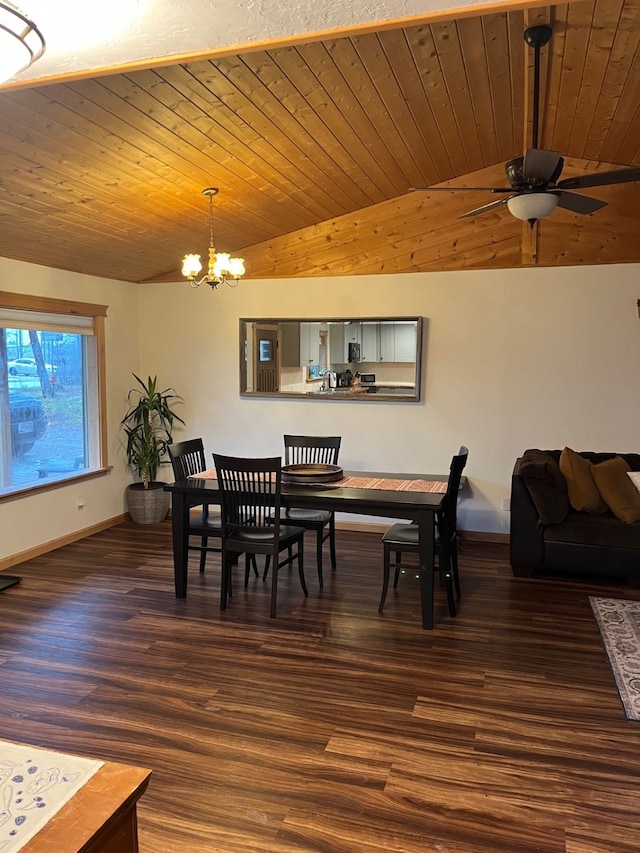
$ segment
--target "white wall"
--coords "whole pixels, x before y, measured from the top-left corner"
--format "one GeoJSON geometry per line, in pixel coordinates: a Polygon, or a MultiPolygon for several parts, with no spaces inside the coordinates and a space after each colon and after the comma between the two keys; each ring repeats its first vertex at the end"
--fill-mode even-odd
{"type": "Polygon", "coordinates": [[[119,422],[126,408],[126,395],[134,383],[130,372],[137,371],[140,359],[138,288],[130,284],[70,273],[0,258],[0,290],[108,305],[106,335],[107,375],[107,405],[109,460],[114,469],[106,475],[37,494],[0,502],[0,559],[21,553],[44,543],[61,538],[119,515],[125,511],[124,488],[132,479],[125,466],[119,422]],[[76,509],[76,497],[79,493],[86,499],[86,506],[81,510],[76,509]]]}
{"type": "Polygon", "coordinates": [[[108,440],[112,473],[81,484],[87,507],[76,510],[77,484],[0,503],[0,560],[117,516],[124,511],[124,488],[131,478],[124,465],[119,424],[132,383],[131,371],[158,376],[162,385],[172,385],[186,400],[179,410],[188,424],[176,439],[202,435],[208,450],[251,455],[281,454],[283,432],[340,433],[343,437],[341,462],[345,468],[414,472],[442,472],[461,443],[469,445],[469,488],[458,512],[462,529],[507,533],[509,515],[500,510],[500,498],[509,495],[513,460],[528,447],[639,451],[640,399],[637,376],[640,363],[640,323],[635,305],[640,294],[638,265],[295,280],[242,281],[236,289],[193,289],[184,283],[137,286],[0,259],[0,289],[107,304],[108,440]],[[238,392],[238,321],[240,317],[288,317],[387,316],[416,315],[427,317],[423,367],[424,395],[420,404],[276,399],[240,399],[238,392]]]}
{"type": "Polygon", "coordinates": [[[500,509],[501,498],[509,496],[511,473],[515,459],[527,447],[639,451],[640,399],[637,376],[640,363],[640,323],[635,303],[640,294],[638,265],[606,266],[292,280],[242,281],[237,288],[193,289],[184,283],[140,286],[142,373],[158,374],[162,385],[172,385],[186,400],[180,410],[188,425],[176,438],[203,436],[207,450],[258,456],[282,453],[282,433],[342,434],[341,464],[346,468],[407,472],[444,472],[461,443],[471,449],[467,469],[470,485],[458,511],[461,528],[475,531],[508,532],[509,515],[500,509]],[[427,318],[423,359],[424,396],[419,404],[277,399],[241,399],[238,392],[238,321],[240,317],[277,317],[324,318],[417,315],[427,318]]]}

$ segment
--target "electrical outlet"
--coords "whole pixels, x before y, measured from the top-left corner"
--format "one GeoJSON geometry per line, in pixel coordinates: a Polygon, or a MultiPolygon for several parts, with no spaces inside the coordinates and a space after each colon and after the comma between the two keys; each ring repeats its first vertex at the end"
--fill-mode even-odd
{"type": "Polygon", "coordinates": [[[511,504],[510,498],[506,497],[503,497],[501,501],[501,509],[502,511],[509,512],[511,508],[510,504],[511,504]]]}

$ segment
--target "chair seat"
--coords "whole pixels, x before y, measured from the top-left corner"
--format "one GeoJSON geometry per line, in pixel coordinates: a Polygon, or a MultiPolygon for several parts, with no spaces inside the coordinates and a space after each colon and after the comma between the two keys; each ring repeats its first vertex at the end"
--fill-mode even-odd
{"type": "MultiPolygon", "coordinates": [[[[267,528],[257,529],[252,530],[246,529],[239,531],[232,531],[227,538],[227,545],[260,544],[258,545],[269,546],[274,543],[274,534],[267,528]]],[[[296,527],[289,525],[280,525],[280,545],[286,547],[289,540],[294,541],[300,536],[304,534],[304,528],[296,527]]]]}
{"type": "MultiPolygon", "coordinates": [[[[382,538],[383,543],[390,545],[392,549],[396,545],[401,548],[415,546],[417,550],[419,543],[419,528],[417,524],[412,524],[398,523],[391,526],[385,533],[382,538]]],[[[439,531],[435,527],[434,536],[434,541],[437,545],[440,540],[439,531]]]]}
{"type": "Polygon", "coordinates": [[[207,515],[200,513],[196,513],[190,516],[189,523],[189,529],[190,535],[205,535],[214,533],[221,536],[222,524],[222,519],[220,513],[210,513],[207,515]]]}
{"type": "Polygon", "coordinates": [[[281,511],[281,520],[286,522],[290,521],[294,523],[310,523],[323,526],[331,520],[331,512],[319,511],[311,509],[305,509],[292,508],[281,511]]]}

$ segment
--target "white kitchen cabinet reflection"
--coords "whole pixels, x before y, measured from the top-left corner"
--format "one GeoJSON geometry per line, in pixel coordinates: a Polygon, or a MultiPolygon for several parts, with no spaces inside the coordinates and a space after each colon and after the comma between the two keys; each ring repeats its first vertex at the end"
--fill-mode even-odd
{"type": "Polygon", "coordinates": [[[303,396],[316,399],[415,401],[420,400],[423,323],[422,317],[399,317],[395,318],[337,318],[333,319],[243,318],[240,322],[240,393],[244,396],[303,396]]]}

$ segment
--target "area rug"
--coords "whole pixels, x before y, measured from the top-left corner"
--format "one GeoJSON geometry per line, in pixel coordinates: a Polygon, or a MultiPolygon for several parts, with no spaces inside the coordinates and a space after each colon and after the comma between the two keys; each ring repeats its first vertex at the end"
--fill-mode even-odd
{"type": "Polygon", "coordinates": [[[603,641],[627,719],[640,721],[640,601],[635,601],[590,597],[590,603],[600,630],[603,641]]]}

